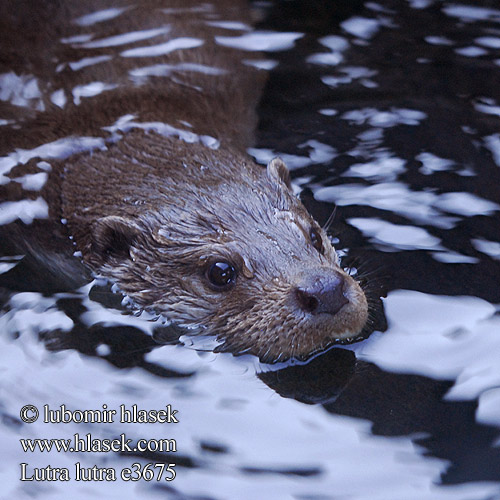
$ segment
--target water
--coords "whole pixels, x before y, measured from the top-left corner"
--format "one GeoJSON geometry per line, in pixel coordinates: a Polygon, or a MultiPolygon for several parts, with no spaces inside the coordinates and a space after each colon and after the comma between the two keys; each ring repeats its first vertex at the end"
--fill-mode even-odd
{"type": "MultiPolygon", "coordinates": [[[[182,343],[152,315],[135,316],[103,282],[88,283],[87,274],[69,259],[55,279],[33,256],[22,257],[11,244],[9,231],[3,233],[0,273],[1,390],[2,494],[9,498],[88,498],[95,494],[111,498],[155,497],[168,498],[433,499],[500,499],[500,218],[500,90],[500,10],[495,2],[385,1],[325,6],[322,2],[270,4],[254,30],[231,15],[217,16],[207,2],[194,7],[200,18],[220,29],[219,44],[239,47],[250,65],[271,70],[259,109],[257,142],[249,151],[262,164],[279,153],[292,169],[294,188],[322,224],[338,205],[332,228],[337,248],[366,275],[374,297],[384,292],[385,317],[377,313],[376,330],[368,340],[342,349],[333,349],[304,365],[262,366],[253,357],[211,353],[211,340],[182,337],[182,343]],[[167,404],[177,410],[178,423],[79,423],[22,423],[18,412],[26,404],[53,409],[92,410],[130,408],[165,410],[167,404]],[[22,452],[20,438],[72,438],[75,433],[97,439],[175,439],[177,451],[123,454],[74,452],[22,452]],[[174,481],[123,481],[119,472],[135,463],[176,463],[174,481]],[[67,467],[72,481],[20,482],[22,461],[34,467],[67,467]],[[116,469],[117,481],[74,481],[76,462],[84,466],[116,469]],[[270,51],[252,59],[252,49],[270,51]]],[[[127,60],[126,77],[139,86],[153,78],[184,78],[183,72],[218,78],[225,68],[166,64],[161,58],[181,45],[196,50],[197,37],[170,33],[171,18],[184,7],[164,6],[164,16],[133,29],[100,35],[98,30],[128,14],[133,5],[108,5],[80,12],[58,44],[73,48],[52,65],[75,73],[73,88],[46,88],[43,74],[2,66],[0,77],[0,129],[13,124],[23,131],[21,118],[52,106],[82,105],[123,84],[121,78],[86,81],[86,75],[120,55],[127,60]],[[140,57],[149,46],[159,53],[153,63],[140,57]]],[[[45,143],[33,143],[28,130],[12,143],[1,138],[0,182],[6,186],[15,178],[29,197],[0,203],[0,220],[4,227],[18,218],[27,224],[45,216],[47,208],[38,192],[53,161],[104,147],[118,135],[137,127],[218,148],[215,136],[194,134],[187,124],[143,120],[124,109],[98,131],[81,131],[78,137],[52,137],[45,143]],[[19,163],[33,168],[22,173],[19,163]]]]}

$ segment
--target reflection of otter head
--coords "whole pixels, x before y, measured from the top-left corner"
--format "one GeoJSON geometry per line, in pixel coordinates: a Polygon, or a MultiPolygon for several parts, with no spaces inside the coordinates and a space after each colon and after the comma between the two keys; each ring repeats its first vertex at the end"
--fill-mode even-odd
{"type": "Polygon", "coordinates": [[[135,206],[136,214],[123,210],[115,212],[125,215],[110,215],[94,219],[91,225],[91,238],[83,257],[97,270],[111,278],[141,306],[152,306],[167,317],[182,324],[203,326],[223,341],[221,349],[237,353],[247,352],[258,356],[265,363],[294,357],[305,358],[337,341],[357,337],[367,321],[367,302],[360,285],[339,266],[339,259],[325,232],[312,218],[291,190],[288,170],[280,159],[272,160],[265,171],[243,159],[220,152],[207,154],[206,149],[179,168],[169,168],[167,178],[156,177],[153,183],[156,198],[135,206]]]}

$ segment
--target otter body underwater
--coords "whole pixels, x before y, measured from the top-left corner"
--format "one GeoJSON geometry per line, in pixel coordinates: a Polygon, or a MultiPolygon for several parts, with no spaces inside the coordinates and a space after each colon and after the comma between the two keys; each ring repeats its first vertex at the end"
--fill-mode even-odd
{"type": "MultiPolygon", "coordinates": [[[[42,192],[49,206],[51,218],[65,220],[65,229],[82,255],[84,262],[97,274],[111,279],[141,307],[150,307],[178,324],[201,327],[222,342],[217,349],[256,355],[264,362],[283,361],[290,358],[306,358],[340,340],[356,338],[364,328],[369,313],[366,298],[358,283],[342,269],[330,239],[292,192],[288,170],[280,159],[273,159],[266,168],[255,164],[246,154],[255,125],[255,108],[262,83],[262,72],[242,60],[254,57],[224,43],[227,33],[215,20],[247,20],[248,13],[243,2],[204,3],[204,9],[188,9],[192,2],[168,1],[159,9],[156,2],[143,2],[140,9],[124,7],[114,20],[97,24],[79,22],[80,31],[93,30],[89,42],[74,42],[72,57],[102,57],[99,65],[88,65],[80,75],[66,66],[52,77],[51,88],[73,89],[71,101],[60,109],[48,109],[35,118],[31,140],[53,140],[85,133],[108,133],[100,147],[52,164],[50,179],[42,192]],[[117,29],[131,33],[156,29],[154,44],[124,50],[117,40],[117,29]],[[74,95],[75,83],[94,80],[99,76],[111,90],[86,99],[74,95]]],[[[64,14],[68,19],[86,19],[83,7],[69,1],[64,14]]],[[[61,31],[66,24],[59,11],[51,21],[61,31]]]]}

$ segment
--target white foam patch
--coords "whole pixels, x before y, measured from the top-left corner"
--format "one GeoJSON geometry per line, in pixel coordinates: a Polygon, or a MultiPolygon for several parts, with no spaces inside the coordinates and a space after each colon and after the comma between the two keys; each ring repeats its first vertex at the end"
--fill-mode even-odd
{"type": "Polygon", "coordinates": [[[50,97],[51,102],[61,108],[64,108],[67,102],[67,100],[64,89],[60,89],[53,92],[50,97]]]}
{"type": "Polygon", "coordinates": [[[26,224],[31,224],[34,219],[44,219],[48,218],[48,206],[43,198],[40,197],[35,200],[24,200],[12,202],[8,202],[0,203],[0,225],[8,224],[18,219],[19,219],[26,224]]]}
{"type": "Polygon", "coordinates": [[[276,152],[273,150],[265,148],[248,148],[247,152],[254,157],[257,162],[265,165],[274,158],[278,156],[286,163],[287,167],[291,170],[304,167],[315,164],[327,163],[337,156],[337,151],[332,147],[315,140],[311,140],[299,145],[298,148],[308,148],[310,151],[308,156],[302,156],[276,152]]]}
{"type": "Polygon", "coordinates": [[[453,192],[449,193],[444,193],[438,196],[434,202],[434,206],[444,211],[465,216],[467,217],[479,215],[490,215],[499,210],[500,210],[500,205],[467,192],[453,192]]]}
{"type": "Polygon", "coordinates": [[[109,345],[103,344],[99,344],[95,349],[97,355],[98,355],[102,357],[112,354],[112,351],[109,345]]]}
{"type": "MultiPolygon", "coordinates": [[[[458,376],[461,372],[476,356],[471,354],[473,339],[479,337],[472,332],[478,329],[482,330],[485,321],[492,321],[495,313],[495,307],[482,299],[474,297],[455,297],[432,295],[410,290],[397,290],[389,293],[384,305],[389,328],[385,333],[365,343],[357,352],[362,358],[375,362],[383,368],[392,371],[421,374],[443,379],[452,379],[458,376]]],[[[491,341],[497,336],[496,346],[500,349],[500,337],[496,335],[489,335],[491,341]]],[[[484,342],[478,341],[476,349],[484,350],[484,342]]],[[[500,318],[496,318],[494,323],[499,324],[500,318]]],[[[483,356],[476,359],[483,361],[483,356]]]]}
{"type": "Polygon", "coordinates": [[[218,44],[226,47],[230,47],[246,51],[264,51],[271,52],[289,50],[294,46],[295,41],[303,37],[304,33],[288,32],[278,32],[254,31],[254,32],[235,37],[216,36],[215,40],[218,44]]]}
{"type": "Polygon", "coordinates": [[[329,145],[316,140],[311,139],[297,146],[300,149],[310,149],[309,157],[313,164],[326,163],[330,161],[336,157],[337,153],[336,149],[329,145]]]}
{"type": "Polygon", "coordinates": [[[416,159],[424,164],[419,169],[421,173],[425,175],[429,175],[437,172],[453,170],[455,165],[454,161],[448,159],[444,159],[437,156],[431,153],[425,152],[419,154],[416,159]]]}
{"type": "Polygon", "coordinates": [[[475,109],[483,113],[495,115],[500,117],[500,106],[498,106],[495,100],[490,98],[482,98],[480,101],[475,103],[474,106],[475,109]]]}
{"type": "Polygon", "coordinates": [[[23,258],[22,254],[19,256],[12,256],[0,257],[0,274],[4,274],[8,272],[19,264],[19,263],[23,258]]]}
{"type": "Polygon", "coordinates": [[[482,45],[482,46],[494,49],[500,49],[500,37],[484,36],[486,37],[479,37],[474,40],[478,45],[482,45]]]}
{"type": "Polygon", "coordinates": [[[418,227],[406,225],[393,224],[383,220],[375,218],[351,218],[346,221],[358,229],[373,242],[379,250],[386,251],[413,250],[434,250],[443,248],[440,244],[442,240],[429,234],[426,230],[418,227]]]}
{"type": "MultiPolygon", "coordinates": [[[[476,412],[476,417],[478,421],[488,425],[493,425],[498,427],[500,423],[500,419],[498,413],[498,408],[500,408],[500,390],[497,386],[492,388],[482,391],[478,402],[478,408],[476,412]]],[[[497,439],[493,444],[496,448],[500,447],[500,439],[497,439]]],[[[449,396],[451,397],[455,396],[458,400],[460,397],[460,393],[457,397],[452,391],[449,396]]],[[[480,386],[479,388],[473,387],[472,389],[477,391],[483,388],[480,386]]]]}
{"type": "Polygon", "coordinates": [[[484,140],[485,146],[489,149],[492,154],[495,164],[500,167],[500,134],[495,134],[485,137],[484,140]]]}
{"type": "MultiPolygon", "coordinates": [[[[430,225],[447,229],[452,229],[460,219],[443,214],[439,206],[440,195],[430,191],[412,191],[406,184],[398,182],[386,182],[368,186],[357,184],[346,184],[335,186],[313,188],[315,198],[319,201],[334,203],[340,206],[357,205],[366,205],[396,213],[416,222],[430,225]]],[[[463,209],[455,203],[446,203],[446,197],[442,203],[443,207],[462,211],[463,209]]],[[[476,213],[472,213],[472,208],[468,211],[470,216],[484,214],[483,208],[492,209],[492,205],[488,204],[476,213]]],[[[464,192],[466,196],[461,199],[466,200],[468,194],[464,192]]]]}
{"type": "Polygon", "coordinates": [[[0,274],[4,274],[9,271],[17,265],[16,263],[10,263],[0,262],[0,274]]]}
{"type": "Polygon", "coordinates": [[[120,8],[113,8],[105,9],[93,12],[86,15],[81,16],[73,20],[73,23],[79,26],[83,27],[110,20],[115,18],[119,16],[124,12],[130,8],[128,7],[124,7],[120,8]]]}
{"type": "Polygon", "coordinates": [[[37,292],[21,292],[12,296],[9,301],[11,308],[8,313],[0,317],[0,320],[3,324],[3,331],[11,331],[16,330],[21,334],[29,334],[36,332],[58,330],[69,331],[74,325],[73,321],[64,313],[57,308],[56,299],[51,297],[46,297],[37,292]]]}
{"type": "MultiPolygon", "coordinates": [[[[199,135],[192,132],[180,129],[161,122],[134,122],[135,115],[124,115],[109,127],[103,127],[103,130],[110,132],[111,136],[107,139],[99,137],[67,137],[42,145],[30,150],[19,149],[6,156],[0,158],[0,184],[6,184],[13,180],[6,176],[16,165],[26,163],[30,160],[37,157],[44,159],[56,159],[61,160],[78,153],[98,149],[104,150],[108,141],[115,141],[120,139],[116,132],[124,132],[134,129],[150,130],[167,137],[175,136],[188,143],[198,142],[212,149],[217,149],[221,143],[214,137],[206,135],[199,135]]],[[[50,164],[43,161],[36,164],[44,170],[51,170],[50,164]]]]}
{"type": "Polygon", "coordinates": [[[335,66],[343,62],[344,58],[342,54],[338,52],[334,52],[330,53],[319,53],[313,54],[307,57],[306,60],[308,63],[320,65],[335,66]]]}
{"type": "Polygon", "coordinates": [[[474,46],[470,46],[466,47],[455,49],[455,52],[460,55],[462,55],[468,57],[479,57],[488,54],[488,51],[480,47],[474,46]]]}
{"type": "Polygon", "coordinates": [[[228,73],[225,69],[218,68],[196,63],[187,63],[167,64],[159,64],[137,68],[130,70],[129,74],[131,78],[135,83],[139,84],[151,77],[164,77],[169,76],[176,72],[191,72],[200,73],[206,75],[219,76],[228,73]]]}
{"type": "Polygon", "coordinates": [[[493,21],[500,22],[500,10],[477,6],[454,4],[445,4],[442,9],[445,14],[451,17],[455,17],[460,19],[463,21],[493,21]]]}
{"type": "Polygon", "coordinates": [[[161,9],[160,11],[165,14],[170,15],[176,15],[186,13],[211,13],[214,9],[214,5],[209,3],[205,3],[199,6],[182,8],[169,8],[161,9]]]}
{"type": "Polygon", "coordinates": [[[369,78],[376,75],[378,72],[365,67],[344,66],[344,67],[337,69],[341,76],[332,76],[328,75],[320,77],[322,82],[331,87],[335,88],[341,85],[349,84],[356,80],[360,80],[360,83],[368,87],[378,86],[375,82],[372,82],[369,78]]]}
{"type": "Polygon", "coordinates": [[[130,49],[125,51],[120,54],[123,57],[155,57],[164,55],[179,50],[185,50],[198,47],[204,44],[204,41],[200,39],[188,37],[181,37],[179,38],[173,39],[161,44],[141,47],[130,49]]]}
{"type": "Polygon", "coordinates": [[[90,41],[93,37],[94,35],[91,33],[85,33],[87,34],[82,34],[76,35],[69,37],[64,37],[60,39],[60,42],[64,44],[79,44],[90,41]]]}
{"type": "Polygon", "coordinates": [[[78,71],[86,67],[95,65],[104,62],[111,60],[113,56],[107,55],[99,55],[101,56],[87,57],[83,58],[77,61],[67,63],[71,70],[78,71]]]}
{"type": "Polygon", "coordinates": [[[395,11],[380,4],[376,2],[365,2],[365,7],[376,12],[378,12],[386,14],[393,14],[397,13],[395,11]]]}
{"type": "Polygon", "coordinates": [[[154,329],[159,326],[158,322],[145,320],[145,318],[131,314],[124,314],[122,310],[116,310],[108,307],[104,307],[99,303],[88,300],[84,300],[83,304],[87,310],[78,318],[89,328],[94,325],[98,324],[105,327],[120,326],[128,326],[136,328],[142,331],[148,335],[152,335],[154,329]]]}
{"type": "Polygon", "coordinates": [[[432,45],[436,45],[449,46],[454,45],[454,42],[448,38],[443,36],[427,36],[424,38],[426,42],[432,45]]]}
{"type": "Polygon", "coordinates": [[[42,145],[30,150],[19,149],[12,153],[4,157],[0,157],[0,184],[5,184],[11,181],[5,175],[9,173],[12,168],[18,164],[24,164],[33,158],[39,157],[43,159],[64,159],[75,153],[97,149],[101,149],[105,148],[105,142],[103,138],[91,137],[67,137],[42,145]]]}
{"type": "Polygon", "coordinates": [[[106,91],[112,90],[118,87],[118,85],[96,81],[83,85],[79,85],[73,88],[72,92],[73,96],[73,101],[75,105],[80,105],[82,97],[93,97],[98,95],[106,91]]]}
{"type": "Polygon", "coordinates": [[[315,64],[328,65],[336,66],[345,59],[342,53],[349,48],[350,44],[344,37],[333,35],[318,39],[320,44],[330,49],[331,53],[316,53],[309,56],[308,55],[307,62],[315,64]]]}
{"type": "Polygon", "coordinates": [[[471,240],[472,245],[479,251],[487,255],[496,260],[500,260],[500,242],[477,238],[471,240]]]}
{"type": "Polygon", "coordinates": [[[367,149],[367,147],[371,151],[382,142],[383,138],[383,128],[372,128],[363,131],[356,136],[362,143],[360,146],[353,151],[353,154],[356,155],[356,151],[362,151],[367,149]]]}
{"type": "Polygon", "coordinates": [[[39,161],[41,162],[37,162],[37,167],[44,171],[49,172],[53,169],[52,168],[50,164],[48,162],[44,161],[39,161]]]}
{"type": "Polygon", "coordinates": [[[23,190],[34,191],[40,191],[45,184],[48,178],[48,174],[44,172],[40,172],[35,174],[30,174],[12,179],[16,182],[21,183],[23,190]]]}
{"type": "Polygon", "coordinates": [[[255,60],[249,59],[246,59],[242,60],[243,64],[263,70],[270,71],[274,69],[279,63],[278,61],[269,59],[263,59],[255,60]]]}
{"type": "Polygon", "coordinates": [[[372,38],[376,35],[379,30],[381,26],[381,22],[375,19],[367,18],[359,16],[354,16],[340,23],[342,29],[353,36],[367,40],[372,38]]]}
{"type": "Polygon", "coordinates": [[[456,263],[465,264],[476,264],[480,262],[478,258],[461,254],[456,252],[448,251],[443,251],[441,252],[432,252],[431,254],[434,259],[439,262],[447,264],[458,264],[456,263]]]}
{"type": "Polygon", "coordinates": [[[32,75],[17,75],[13,72],[0,74],[0,100],[12,103],[12,105],[34,109],[41,111],[45,110],[42,97],[37,78],[32,75]]]}
{"type": "Polygon", "coordinates": [[[431,295],[409,290],[397,290],[389,293],[385,305],[389,328],[384,334],[372,336],[361,345],[353,346],[359,358],[374,362],[383,369],[400,373],[413,373],[440,379],[455,379],[455,383],[446,396],[449,400],[479,399],[479,406],[476,416],[477,420],[485,424],[500,425],[500,412],[492,405],[500,400],[500,373],[498,369],[498,358],[500,354],[500,317],[495,314],[495,307],[484,300],[474,297],[452,297],[431,295]]]}
{"type": "Polygon", "coordinates": [[[146,30],[135,31],[91,41],[84,41],[80,43],[74,41],[70,43],[77,44],[83,48],[89,48],[87,49],[97,48],[114,47],[133,43],[135,42],[153,38],[168,33],[171,29],[167,26],[164,27],[146,30]]]}
{"type": "Polygon", "coordinates": [[[330,108],[324,108],[317,111],[321,114],[325,116],[334,116],[338,114],[338,111],[334,109],[330,108]]]}
{"type": "Polygon", "coordinates": [[[375,181],[394,181],[401,173],[405,172],[406,161],[400,158],[392,156],[389,152],[378,152],[372,161],[365,163],[358,163],[352,165],[341,175],[345,177],[357,177],[375,181]]]}
{"type": "Polygon", "coordinates": [[[435,0],[408,0],[409,3],[411,8],[420,10],[425,9],[429,7],[433,4],[435,0]]]}
{"type": "Polygon", "coordinates": [[[135,115],[124,115],[117,120],[114,124],[108,127],[103,128],[115,135],[117,131],[123,132],[127,132],[133,129],[151,130],[166,137],[177,137],[188,143],[200,143],[212,149],[216,149],[220,146],[220,142],[214,137],[206,135],[199,135],[189,131],[183,130],[161,122],[138,122],[134,121],[135,115]]]}
{"type": "Polygon", "coordinates": [[[368,124],[372,126],[386,128],[398,125],[406,125],[415,126],[421,124],[419,123],[428,117],[423,111],[404,108],[392,108],[388,111],[380,111],[375,108],[361,108],[344,113],[341,118],[352,122],[357,125],[368,124]]]}
{"type": "Polygon", "coordinates": [[[244,23],[237,21],[207,21],[206,24],[210,26],[230,30],[238,30],[247,31],[252,30],[250,26],[244,23]]]}
{"type": "Polygon", "coordinates": [[[330,35],[319,39],[318,42],[322,45],[328,48],[332,51],[338,51],[342,52],[346,50],[351,46],[347,39],[341,36],[335,35],[330,35]]]}

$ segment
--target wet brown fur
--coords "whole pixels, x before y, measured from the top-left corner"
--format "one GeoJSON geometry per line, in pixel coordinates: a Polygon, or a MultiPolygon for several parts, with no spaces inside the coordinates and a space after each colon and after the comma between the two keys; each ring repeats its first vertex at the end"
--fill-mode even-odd
{"type": "MultiPolygon", "coordinates": [[[[353,279],[340,269],[338,259],[329,239],[291,191],[287,170],[278,159],[265,169],[252,162],[244,152],[253,135],[256,105],[263,82],[262,73],[241,63],[242,58],[255,56],[215,45],[214,35],[237,35],[206,25],[206,18],[181,13],[168,20],[171,29],[167,35],[140,43],[147,45],[186,35],[206,40],[201,48],[177,51],[167,56],[131,60],[117,56],[123,47],[86,51],[78,48],[78,58],[111,53],[113,60],[74,73],[65,69],[56,74],[53,59],[70,61],[77,56],[50,36],[40,36],[46,46],[45,65],[34,59],[30,71],[47,82],[46,109],[33,120],[24,117],[22,130],[12,129],[2,148],[31,147],[74,134],[107,137],[106,147],[72,157],[62,163],[53,162],[52,178],[42,193],[49,203],[52,220],[67,219],[67,229],[87,264],[96,272],[112,279],[142,307],[150,306],[181,324],[201,326],[222,341],[221,349],[256,354],[263,361],[284,360],[294,356],[304,358],[341,338],[357,336],[367,320],[366,297],[353,279]],[[334,316],[327,314],[312,315],[300,309],[293,291],[301,284],[329,273],[333,269],[344,275],[349,303],[334,316]],[[196,134],[213,136],[221,142],[219,148],[209,147],[198,140],[189,143],[175,135],[165,136],[151,130],[129,130],[112,138],[101,127],[109,127],[125,114],[134,115],[136,122],[160,121],[196,134]],[[174,71],[169,77],[152,77],[139,86],[128,79],[128,72],[135,67],[188,61],[219,68],[225,72],[219,76],[174,71]],[[64,88],[69,99],[74,85],[96,80],[117,83],[119,88],[57,110],[47,97],[55,88],[64,88]],[[234,286],[228,291],[213,290],[206,277],[206,266],[215,260],[231,261],[239,274],[234,286]],[[314,248],[309,235],[312,227],[321,235],[323,252],[314,248]]],[[[145,2],[112,21],[95,25],[95,39],[133,30],[154,28],[168,23],[152,15],[158,7],[186,8],[194,2],[145,2]]],[[[88,3],[84,10],[75,2],[66,2],[53,12],[52,35],[69,36],[63,20],[92,11],[88,3]]],[[[218,2],[213,10],[220,18],[250,22],[245,2],[218,2]]],[[[9,64],[15,67],[23,49],[15,48],[9,54],[9,64]]],[[[9,31],[12,45],[17,37],[9,31]]],[[[73,25],[68,33],[78,32],[73,25]]]]}

